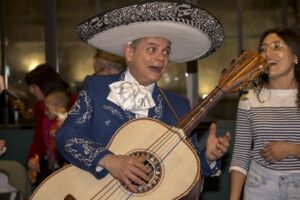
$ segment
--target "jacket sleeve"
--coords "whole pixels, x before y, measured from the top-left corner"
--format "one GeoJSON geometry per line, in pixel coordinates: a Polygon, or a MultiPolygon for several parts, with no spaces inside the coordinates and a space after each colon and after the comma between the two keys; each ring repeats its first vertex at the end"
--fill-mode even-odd
{"type": "Polygon", "coordinates": [[[108,173],[105,169],[103,170],[96,170],[99,162],[101,158],[112,152],[106,149],[106,146],[100,143],[95,142],[91,137],[91,129],[92,131],[94,113],[93,108],[93,100],[92,96],[94,92],[94,86],[91,77],[87,77],[84,81],[83,88],[80,92],[78,97],[75,103],[70,110],[67,118],[61,127],[58,131],[56,135],[56,144],[59,151],[69,162],[82,169],[88,171],[92,174],[98,179],[104,176],[108,173]]]}

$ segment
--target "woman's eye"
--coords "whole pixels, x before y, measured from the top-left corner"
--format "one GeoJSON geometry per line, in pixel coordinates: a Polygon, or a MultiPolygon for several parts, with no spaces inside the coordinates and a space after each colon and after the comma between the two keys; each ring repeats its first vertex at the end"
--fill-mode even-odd
{"type": "Polygon", "coordinates": [[[263,46],[260,48],[260,52],[265,52],[266,50],[266,46],[263,46]]]}
{"type": "Polygon", "coordinates": [[[283,46],[279,43],[275,43],[273,48],[275,49],[279,49],[283,46]]]}

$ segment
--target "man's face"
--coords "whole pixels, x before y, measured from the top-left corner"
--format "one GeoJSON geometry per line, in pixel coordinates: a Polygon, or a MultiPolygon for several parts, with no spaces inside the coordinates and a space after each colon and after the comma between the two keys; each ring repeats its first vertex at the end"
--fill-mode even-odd
{"type": "Polygon", "coordinates": [[[171,49],[171,43],[167,39],[163,38],[154,37],[152,38],[143,38],[135,41],[130,45],[126,46],[124,49],[125,55],[128,65],[129,71],[140,84],[146,86],[150,84],[159,80],[166,70],[169,60],[169,56],[171,49]]]}

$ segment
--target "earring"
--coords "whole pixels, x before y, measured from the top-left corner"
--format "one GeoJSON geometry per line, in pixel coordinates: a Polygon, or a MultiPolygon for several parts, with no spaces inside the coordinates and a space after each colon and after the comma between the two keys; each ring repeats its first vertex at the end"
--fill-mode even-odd
{"type": "Polygon", "coordinates": [[[296,56],[295,64],[298,64],[298,58],[296,56]]]}

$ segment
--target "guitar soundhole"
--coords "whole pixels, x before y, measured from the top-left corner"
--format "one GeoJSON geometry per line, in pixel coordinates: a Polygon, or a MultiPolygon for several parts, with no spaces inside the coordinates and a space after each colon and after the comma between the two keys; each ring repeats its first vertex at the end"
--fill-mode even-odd
{"type": "MultiPolygon", "coordinates": [[[[141,157],[145,158],[145,160],[144,164],[148,167],[150,180],[146,185],[142,186],[135,183],[132,184],[135,184],[137,186],[138,192],[135,194],[143,194],[148,192],[156,187],[159,183],[162,178],[162,168],[160,160],[155,155],[150,152],[141,151],[137,151],[130,154],[128,154],[134,157],[141,157]]],[[[124,188],[129,192],[130,192],[129,189],[122,184],[123,188],[124,188]]]]}

